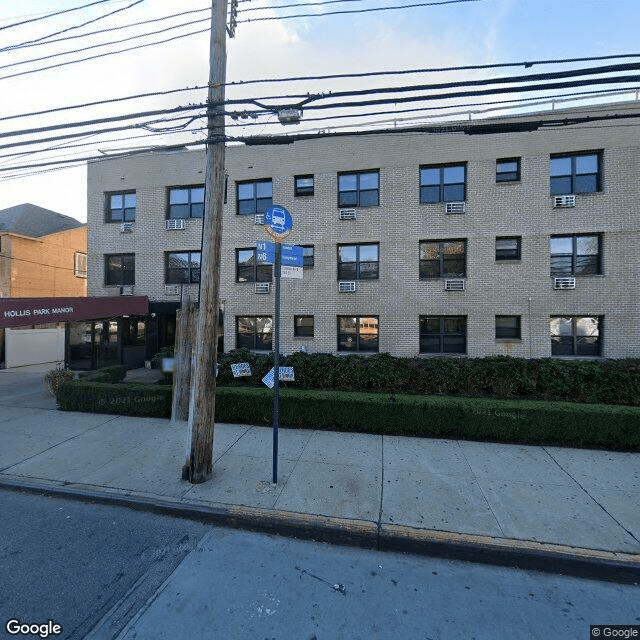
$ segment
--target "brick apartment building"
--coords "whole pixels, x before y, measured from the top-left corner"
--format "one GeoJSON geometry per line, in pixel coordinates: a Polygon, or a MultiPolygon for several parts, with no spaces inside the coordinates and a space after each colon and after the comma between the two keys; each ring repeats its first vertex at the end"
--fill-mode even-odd
{"type": "MultiPolygon", "coordinates": [[[[304,247],[304,279],[282,279],[280,350],[340,353],[388,352],[400,356],[463,354],[471,357],[499,354],[527,357],[640,357],[639,243],[640,105],[634,102],[486,120],[488,127],[483,135],[465,135],[448,126],[433,134],[404,129],[389,133],[300,140],[288,145],[230,146],[226,152],[227,191],[224,208],[220,297],[225,348],[272,349],[273,267],[256,264],[256,240],[269,240],[260,216],[273,203],[289,209],[295,226],[286,242],[304,247]],[[606,116],[623,117],[564,126],[545,126],[564,118],[606,116]],[[531,120],[543,125],[527,130],[531,120]]],[[[188,150],[143,154],[92,163],[88,167],[89,293],[94,296],[144,295],[149,297],[149,331],[158,347],[172,343],[175,311],[183,289],[195,298],[198,290],[204,190],[205,152],[188,150]]]]}

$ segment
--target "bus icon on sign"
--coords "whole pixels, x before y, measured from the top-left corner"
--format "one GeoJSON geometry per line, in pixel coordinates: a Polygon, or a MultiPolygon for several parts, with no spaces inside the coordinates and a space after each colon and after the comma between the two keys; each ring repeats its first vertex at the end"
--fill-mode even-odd
{"type": "Polygon", "coordinates": [[[265,213],[265,222],[268,231],[278,237],[286,237],[291,230],[293,225],[291,216],[288,210],[281,206],[271,206],[265,213]]]}

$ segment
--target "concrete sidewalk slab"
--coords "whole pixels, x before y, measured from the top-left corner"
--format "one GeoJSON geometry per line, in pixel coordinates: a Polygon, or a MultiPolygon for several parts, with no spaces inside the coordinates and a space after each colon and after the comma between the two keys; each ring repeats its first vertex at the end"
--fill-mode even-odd
{"type": "Polygon", "coordinates": [[[281,428],[279,435],[278,484],[272,485],[272,429],[247,425],[216,425],[214,440],[214,472],[209,482],[194,486],[181,479],[188,435],[188,424],[156,419],[63,412],[41,409],[9,407],[0,425],[0,486],[51,492],[94,500],[119,500],[133,506],[251,528],[375,547],[420,551],[502,563],[512,560],[547,568],[589,565],[595,575],[623,574],[640,581],[639,454],[466,442],[281,428]]]}

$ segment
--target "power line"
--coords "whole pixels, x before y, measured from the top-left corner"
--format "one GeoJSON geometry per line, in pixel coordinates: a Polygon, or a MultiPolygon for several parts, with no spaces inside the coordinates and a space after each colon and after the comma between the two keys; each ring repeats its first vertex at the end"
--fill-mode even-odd
{"type": "Polygon", "coordinates": [[[84,5],[54,12],[34,18],[32,18],[8,25],[0,27],[0,30],[4,30],[12,28],[58,16],[64,14],[107,2],[114,1],[112,0],[95,0],[94,2],[84,5]]]}
{"type": "Polygon", "coordinates": [[[127,10],[144,1],[145,0],[137,0],[129,5],[115,10],[98,17],[92,19],[80,24],[74,25],[62,30],[41,37],[36,39],[20,43],[17,45],[6,48],[10,50],[14,48],[22,47],[33,44],[40,43],[49,39],[57,35],[60,35],[69,31],[75,30],[104,19],[117,13],[127,10]]]}
{"type": "MultiPolygon", "coordinates": [[[[324,17],[334,15],[355,14],[394,10],[400,10],[412,8],[448,5],[458,4],[470,2],[481,2],[485,0],[442,0],[437,2],[426,2],[392,6],[386,7],[376,7],[364,9],[342,10],[331,11],[320,13],[316,13],[296,14],[284,16],[274,16],[251,18],[236,21],[238,24],[243,23],[262,21],[294,19],[304,17],[324,17]]],[[[279,7],[273,7],[275,10],[279,7]]]]}

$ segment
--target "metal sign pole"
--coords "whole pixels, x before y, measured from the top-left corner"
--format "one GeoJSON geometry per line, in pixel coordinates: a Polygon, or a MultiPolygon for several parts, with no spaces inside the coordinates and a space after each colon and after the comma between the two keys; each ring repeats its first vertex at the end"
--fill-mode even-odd
{"type": "Polygon", "coordinates": [[[277,485],[278,434],[280,418],[279,377],[279,342],[280,320],[280,299],[281,255],[282,250],[280,242],[275,242],[275,263],[274,267],[275,285],[275,301],[274,324],[274,385],[273,408],[273,483],[277,485]]]}

